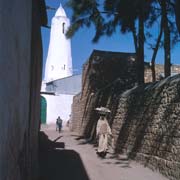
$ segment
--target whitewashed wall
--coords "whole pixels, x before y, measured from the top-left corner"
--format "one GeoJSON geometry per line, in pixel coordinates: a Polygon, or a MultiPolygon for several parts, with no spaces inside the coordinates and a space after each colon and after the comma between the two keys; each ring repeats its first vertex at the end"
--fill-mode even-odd
{"type": "Polygon", "coordinates": [[[73,100],[73,96],[75,95],[71,95],[61,94],[59,95],[41,95],[46,98],[47,104],[47,110],[46,123],[48,124],[52,124],[56,123],[56,120],[59,115],[63,120],[64,125],[69,119],[69,115],[71,114],[71,107],[73,100]]]}

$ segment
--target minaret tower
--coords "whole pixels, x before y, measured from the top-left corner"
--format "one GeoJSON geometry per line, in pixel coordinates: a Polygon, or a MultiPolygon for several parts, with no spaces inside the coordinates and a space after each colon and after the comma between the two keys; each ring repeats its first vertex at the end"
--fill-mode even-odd
{"type": "Polygon", "coordinates": [[[71,48],[71,44],[70,39],[66,39],[66,33],[70,25],[70,21],[67,17],[65,12],[63,8],[60,3],[60,6],[56,12],[54,17],[52,19],[51,26],[50,41],[49,45],[48,54],[46,62],[45,73],[45,81],[47,82],[59,79],[73,75],[72,74],[72,65],[71,48]]]}

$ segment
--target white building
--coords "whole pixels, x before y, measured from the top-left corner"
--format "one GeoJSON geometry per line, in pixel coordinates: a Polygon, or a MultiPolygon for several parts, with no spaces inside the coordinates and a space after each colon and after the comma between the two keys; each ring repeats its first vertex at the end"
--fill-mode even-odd
{"type": "Polygon", "coordinates": [[[55,123],[58,116],[60,116],[63,120],[64,123],[68,120],[71,113],[71,105],[73,100],[73,96],[81,91],[81,75],[72,76],[72,65],[71,48],[71,44],[70,39],[67,39],[65,35],[69,26],[70,26],[70,22],[66,15],[66,14],[61,4],[56,12],[54,17],[52,19],[51,27],[50,40],[47,59],[45,69],[45,79],[42,83],[41,93],[42,95],[42,104],[41,119],[42,123],[50,124],[51,123],[55,123]]]}
{"type": "Polygon", "coordinates": [[[62,6],[60,4],[60,6],[56,12],[54,17],[52,19],[51,26],[50,41],[49,45],[48,54],[46,62],[45,73],[45,81],[47,82],[66,77],[71,76],[72,76],[72,65],[71,48],[71,44],[70,39],[67,39],[65,35],[70,25],[70,22],[66,15],[66,14],[62,6]]]}

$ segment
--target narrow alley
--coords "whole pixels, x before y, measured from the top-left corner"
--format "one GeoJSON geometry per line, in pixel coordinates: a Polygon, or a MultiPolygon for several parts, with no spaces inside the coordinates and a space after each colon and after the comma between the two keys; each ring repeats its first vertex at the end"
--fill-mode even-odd
{"type": "Polygon", "coordinates": [[[105,159],[98,158],[96,154],[96,148],[91,144],[86,143],[85,139],[80,139],[67,129],[64,129],[60,134],[55,131],[55,126],[51,125],[51,126],[44,125],[41,127],[40,142],[40,180],[112,180],[168,180],[157,172],[153,172],[153,171],[133,161],[128,160],[123,155],[116,157],[110,152],[105,159]]]}

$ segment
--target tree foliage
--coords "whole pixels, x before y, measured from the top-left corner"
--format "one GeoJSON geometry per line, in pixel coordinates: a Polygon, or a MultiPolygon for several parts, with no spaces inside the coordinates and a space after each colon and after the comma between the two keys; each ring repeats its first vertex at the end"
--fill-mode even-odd
{"type": "Polygon", "coordinates": [[[176,24],[179,32],[180,34],[180,0],[176,0],[175,5],[175,10],[176,20],[176,24]]]}
{"type": "Polygon", "coordinates": [[[104,28],[104,23],[105,21],[100,11],[99,10],[99,5],[98,1],[94,0],[79,0],[73,1],[75,0],[70,0],[67,2],[67,6],[73,9],[72,22],[72,24],[67,34],[67,37],[72,37],[76,31],[80,28],[84,26],[90,27],[91,24],[95,25],[96,33],[93,39],[94,42],[97,42],[98,38],[104,34],[103,30],[104,28]]]}
{"type": "Polygon", "coordinates": [[[68,37],[72,37],[76,31],[80,28],[84,26],[89,27],[92,25],[94,25],[96,32],[93,38],[93,42],[97,42],[103,35],[111,36],[115,32],[118,30],[123,33],[131,32],[133,36],[135,50],[137,55],[138,77],[140,84],[144,82],[144,42],[148,43],[148,41],[152,36],[151,30],[154,26],[155,22],[158,22],[161,30],[153,46],[153,54],[152,58],[154,63],[156,56],[158,50],[162,43],[162,34],[163,36],[163,44],[165,55],[165,76],[170,76],[170,68],[171,64],[170,59],[172,45],[178,42],[179,38],[177,29],[175,25],[175,16],[177,25],[180,33],[180,25],[179,21],[180,17],[179,13],[180,7],[180,0],[117,0],[111,1],[113,0],[69,0],[67,4],[73,11],[72,20],[72,24],[67,34],[68,37]]]}

